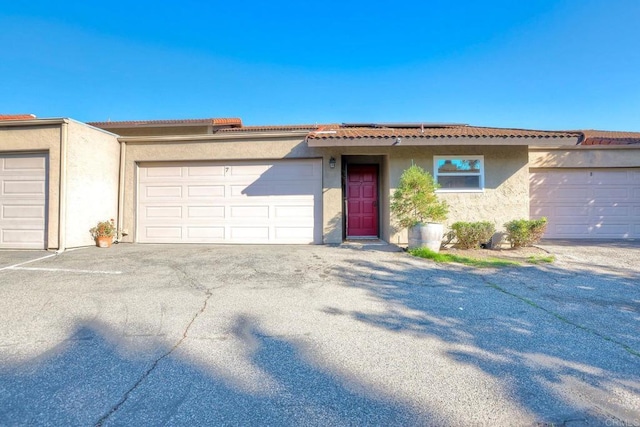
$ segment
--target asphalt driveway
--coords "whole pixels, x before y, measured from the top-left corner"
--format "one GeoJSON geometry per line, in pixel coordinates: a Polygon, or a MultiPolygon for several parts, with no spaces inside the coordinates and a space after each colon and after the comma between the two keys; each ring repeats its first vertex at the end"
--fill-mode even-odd
{"type": "Polygon", "coordinates": [[[546,242],[542,247],[558,257],[555,264],[495,270],[436,264],[380,247],[117,245],[109,249],[88,248],[57,254],[0,251],[0,425],[493,425],[500,426],[529,425],[640,425],[640,245],[573,245],[546,242]]]}

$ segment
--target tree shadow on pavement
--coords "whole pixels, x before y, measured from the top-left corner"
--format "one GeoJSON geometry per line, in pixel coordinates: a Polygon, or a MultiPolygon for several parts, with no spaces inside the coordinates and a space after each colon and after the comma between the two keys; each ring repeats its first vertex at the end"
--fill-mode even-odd
{"type": "Polygon", "coordinates": [[[370,261],[356,256],[344,261],[350,268],[335,268],[334,274],[342,278],[344,286],[359,288],[385,303],[385,311],[350,311],[333,307],[324,307],[327,314],[348,317],[378,328],[437,340],[448,346],[447,355],[454,360],[479,368],[508,386],[518,404],[534,413],[541,423],[563,424],[571,420],[602,423],[617,422],[640,422],[640,277],[637,273],[623,279],[616,275],[601,274],[584,277],[579,273],[547,266],[499,269],[475,269],[452,264],[443,265],[407,256],[391,262],[370,261]],[[576,287],[587,282],[594,291],[584,290],[593,300],[583,296],[576,287]],[[626,311],[610,303],[617,299],[627,299],[626,311]],[[567,307],[566,299],[571,298],[576,305],[567,307]],[[607,295],[616,286],[616,296],[607,295]]]}
{"type": "Polygon", "coordinates": [[[268,336],[255,321],[247,317],[238,317],[232,335],[253,352],[249,363],[271,380],[264,384],[256,384],[256,391],[246,390],[202,364],[193,362],[180,351],[171,352],[171,346],[150,346],[149,351],[141,348],[125,350],[102,325],[85,324],[78,327],[68,340],[40,357],[18,365],[0,367],[0,425],[272,425],[283,426],[316,425],[423,425],[427,420],[398,402],[368,395],[364,386],[321,370],[304,361],[294,344],[282,339],[268,336]]]}

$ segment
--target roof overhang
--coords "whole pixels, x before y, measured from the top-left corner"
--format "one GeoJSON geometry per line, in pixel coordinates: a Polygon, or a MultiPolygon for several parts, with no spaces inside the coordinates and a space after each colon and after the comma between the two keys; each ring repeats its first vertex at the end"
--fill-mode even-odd
{"type": "Polygon", "coordinates": [[[575,146],[579,141],[579,135],[559,137],[555,136],[543,137],[398,137],[364,138],[315,137],[307,139],[308,146],[313,148],[360,147],[405,146],[525,146],[548,147],[558,147],[575,146]]]}
{"type": "Polygon", "coordinates": [[[220,142],[240,140],[254,140],[275,139],[279,138],[283,139],[292,138],[302,140],[308,135],[308,131],[287,131],[285,132],[253,132],[221,133],[201,135],[187,135],[165,136],[121,136],[117,139],[121,142],[130,143],[158,143],[156,144],[171,143],[205,142],[210,141],[220,142]]]}
{"type": "Polygon", "coordinates": [[[4,120],[0,121],[0,127],[20,127],[37,126],[56,125],[60,125],[64,123],[69,123],[70,119],[64,118],[53,118],[41,119],[33,118],[35,119],[17,120],[4,120]]]}
{"type": "Polygon", "coordinates": [[[583,151],[606,150],[640,150],[640,144],[627,144],[625,145],[586,145],[564,146],[541,146],[537,145],[528,147],[531,152],[541,151],[583,151]]]}

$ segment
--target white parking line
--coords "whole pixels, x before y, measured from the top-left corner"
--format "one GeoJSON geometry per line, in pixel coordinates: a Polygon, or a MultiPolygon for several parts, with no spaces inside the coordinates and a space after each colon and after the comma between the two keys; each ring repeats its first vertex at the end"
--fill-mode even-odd
{"type": "Polygon", "coordinates": [[[42,260],[56,256],[56,254],[51,254],[39,258],[27,261],[10,266],[0,268],[0,271],[11,269],[27,264],[42,260]]]}
{"type": "Polygon", "coordinates": [[[111,271],[89,270],[74,269],[54,268],[20,267],[8,267],[7,269],[13,270],[32,271],[62,272],[86,273],[93,274],[122,274],[122,271],[111,271]]]}

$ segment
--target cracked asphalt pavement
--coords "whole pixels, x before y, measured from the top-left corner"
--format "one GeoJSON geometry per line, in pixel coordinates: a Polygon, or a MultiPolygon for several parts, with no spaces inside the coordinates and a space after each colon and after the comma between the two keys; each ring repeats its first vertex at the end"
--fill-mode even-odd
{"type": "Polygon", "coordinates": [[[416,259],[389,246],[310,246],[116,245],[110,249],[84,248],[58,254],[0,250],[0,425],[75,425],[98,426],[137,425],[297,425],[578,426],[640,426],[640,244],[631,242],[548,242],[540,246],[557,257],[554,264],[495,269],[480,269],[416,259]]]}

